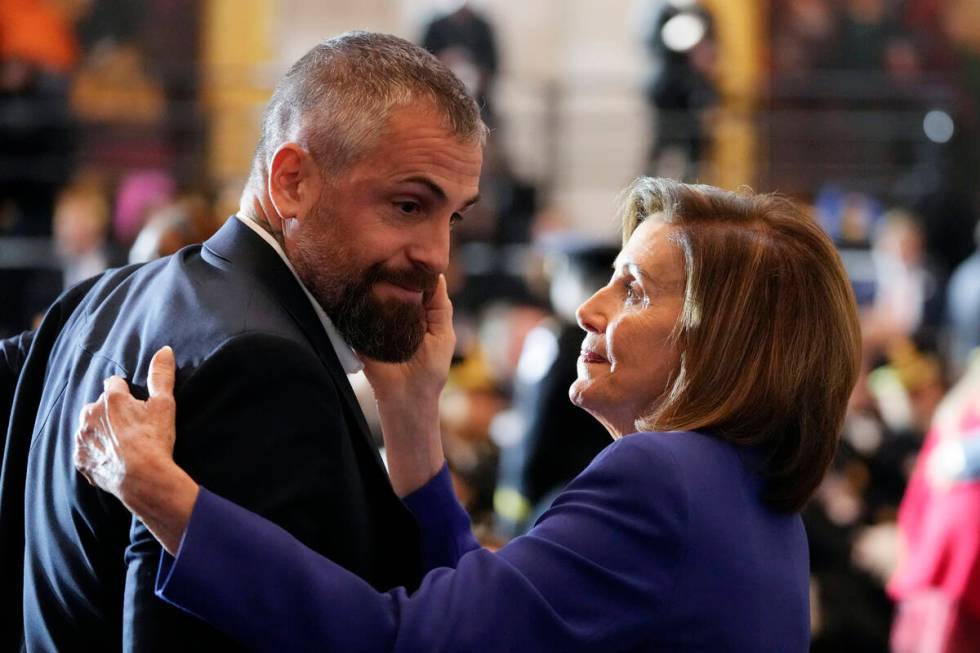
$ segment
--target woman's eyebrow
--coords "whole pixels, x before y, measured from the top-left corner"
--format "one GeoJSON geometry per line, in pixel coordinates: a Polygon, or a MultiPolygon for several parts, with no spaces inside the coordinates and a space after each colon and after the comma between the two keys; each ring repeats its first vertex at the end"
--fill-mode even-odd
{"type": "Polygon", "coordinates": [[[653,277],[646,272],[640,265],[632,261],[624,261],[622,267],[632,276],[638,279],[646,279],[652,281],[654,281],[653,277]]]}
{"type": "Polygon", "coordinates": [[[657,288],[668,289],[683,288],[686,282],[683,278],[674,281],[671,276],[666,274],[658,275],[654,275],[649,273],[638,264],[631,261],[624,261],[623,266],[633,277],[651,285],[657,288]]]}
{"type": "Polygon", "coordinates": [[[611,267],[614,272],[618,272],[629,271],[633,267],[638,267],[634,261],[627,259],[617,257],[613,263],[611,267]]]}

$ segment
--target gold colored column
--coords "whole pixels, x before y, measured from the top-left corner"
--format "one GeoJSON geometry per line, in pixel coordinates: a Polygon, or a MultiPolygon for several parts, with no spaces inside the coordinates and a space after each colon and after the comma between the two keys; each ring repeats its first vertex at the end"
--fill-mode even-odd
{"type": "Polygon", "coordinates": [[[708,182],[730,189],[755,183],[758,151],[754,119],[765,79],[764,60],[768,42],[767,21],[768,2],[764,0],[702,0],[714,18],[719,47],[718,58],[718,81],[721,100],[714,126],[715,139],[711,156],[712,168],[708,182]]]}
{"type": "Polygon", "coordinates": [[[276,0],[206,0],[203,4],[203,42],[202,46],[203,86],[202,99],[209,122],[208,170],[218,187],[245,179],[247,175],[258,136],[262,110],[273,89],[274,79],[274,39],[277,27],[276,0]]]}

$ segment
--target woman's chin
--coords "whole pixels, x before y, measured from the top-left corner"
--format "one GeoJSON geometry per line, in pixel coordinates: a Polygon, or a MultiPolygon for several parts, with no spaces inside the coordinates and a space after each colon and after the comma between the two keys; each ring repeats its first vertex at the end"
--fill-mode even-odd
{"type": "Polygon", "coordinates": [[[615,426],[607,417],[604,411],[599,407],[589,402],[587,394],[580,393],[576,394],[573,389],[570,389],[570,398],[575,405],[581,408],[602,425],[609,433],[612,439],[618,439],[622,434],[621,430],[615,426]]]}
{"type": "Polygon", "coordinates": [[[586,405],[587,400],[586,398],[588,387],[591,383],[588,381],[579,377],[569,387],[568,395],[571,402],[575,405],[587,410],[586,405]]]}
{"type": "Polygon", "coordinates": [[[589,379],[585,379],[579,378],[570,385],[569,392],[569,398],[572,403],[584,410],[600,421],[603,421],[601,415],[601,408],[597,399],[593,381],[589,379]]]}

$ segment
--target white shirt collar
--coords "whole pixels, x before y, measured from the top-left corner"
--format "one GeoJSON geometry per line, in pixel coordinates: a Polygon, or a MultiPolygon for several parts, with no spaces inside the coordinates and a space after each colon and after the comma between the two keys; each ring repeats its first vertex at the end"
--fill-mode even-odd
{"type": "Polygon", "coordinates": [[[323,309],[300,280],[294,268],[286,256],[282,248],[272,235],[252,220],[236,215],[235,217],[252,230],[271,246],[283,261],[309,300],[325,331],[333,347],[342,366],[347,374],[353,374],[359,372],[363,369],[363,365],[351,347],[347,344],[323,309]]]}

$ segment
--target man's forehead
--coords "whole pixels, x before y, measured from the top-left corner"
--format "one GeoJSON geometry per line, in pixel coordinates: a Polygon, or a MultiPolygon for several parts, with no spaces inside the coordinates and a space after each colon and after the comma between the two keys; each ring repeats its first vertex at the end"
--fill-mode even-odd
{"type": "Polygon", "coordinates": [[[445,111],[429,100],[420,101],[397,105],[390,108],[380,126],[380,133],[389,135],[401,128],[411,128],[421,126],[444,132],[448,136],[454,136],[454,131],[451,121],[445,111]]]}

